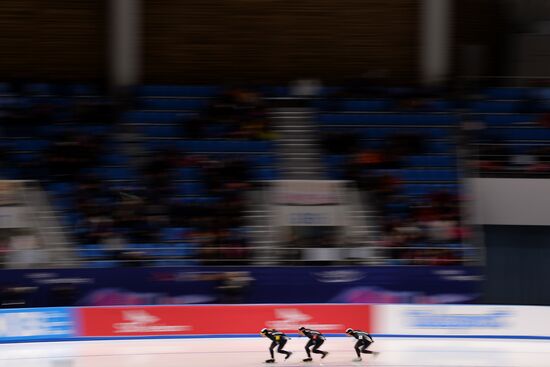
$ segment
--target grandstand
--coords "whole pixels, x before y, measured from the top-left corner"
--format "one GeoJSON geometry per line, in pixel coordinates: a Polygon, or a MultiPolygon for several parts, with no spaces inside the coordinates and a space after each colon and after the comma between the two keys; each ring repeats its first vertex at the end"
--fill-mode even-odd
{"type": "MultiPolygon", "coordinates": [[[[137,88],[131,107],[121,112],[110,98],[99,95],[93,86],[82,84],[69,85],[29,84],[21,91],[15,91],[9,83],[1,83],[1,109],[3,116],[3,164],[1,174],[4,179],[38,181],[47,192],[54,211],[60,217],[59,228],[73,245],[74,260],[87,266],[224,264],[249,263],[253,261],[254,237],[247,232],[245,193],[263,189],[267,183],[283,178],[278,140],[284,137],[272,126],[273,104],[293,103],[291,91],[283,87],[259,88],[266,94],[241,88],[225,89],[218,86],[148,85],[137,88]]],[[[550,139],[544,123],[544,89],[494,88],[483,90],[476,100],[465,103],[438,96],[427,97],[411,88],[388,88],[378,91],[380,98],[347,95],[344,87],[325,88],[307,101],[315,129],[309,132],[322,151],[322,178],[349,182],[359,188],[375,210],[370,222],[380,230],[364,234],[363,243],[379,248],[386,263],[415,264],[452,264],[465,262],[471,255],[471,233],[461,218],[464,193],[461,183],[464,176],[478,170],[483,174],[548,174],[545,158],[520,161],[518,157],[543,151],[550,139]],[[496,149],[507,149],[506,154],[490,155],[496,149]]]]}

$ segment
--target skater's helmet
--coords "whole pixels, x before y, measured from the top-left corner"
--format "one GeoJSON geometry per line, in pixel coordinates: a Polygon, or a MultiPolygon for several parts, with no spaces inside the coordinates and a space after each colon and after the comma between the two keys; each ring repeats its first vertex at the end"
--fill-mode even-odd
{"type": "Polygon", "coordinates": [[[306,330],[307,329],[303,326],[302,326],[297,330],[302,331],[306,330]]]}
{"type": "Polygon", "coordinates": [[[348,327],[345,331],[346,334],[351,334],[353,331],[353,329],[349,328],[348,327]]]}
{"type": "Polygon", "coordinates": [[[260,332],[262,334],[266,334],[267,330],[267,328],[262,328],[260,332]]]}

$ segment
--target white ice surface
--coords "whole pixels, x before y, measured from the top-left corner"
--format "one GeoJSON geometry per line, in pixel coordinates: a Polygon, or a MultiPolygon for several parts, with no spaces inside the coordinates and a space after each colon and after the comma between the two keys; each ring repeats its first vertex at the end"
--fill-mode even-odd
{"type": "MultiPolygon", "coordinates": [[[[167,339],[38,343],[0,344],[0,367],[245,367],[268,366],[262,362],[269,357],[268,351],[269,341],[263,338],[196,339],[167,339]]],[[[291,338],[285,349],[295,352],[288,361],[283,361],[283,355],[276,355],[277,366],[293,367],[298,366],[317,366],[336,367],[359,366],[430,367],[550,367],[550,341],[458,339],[377,338],[370,349],[381,352],[378,356],[364,355],[362,362],[351,362],[355,355],[353,348],[354,338],[329,338],[322,348],[329,351],[330,355],[321,361],[316,354],[312,363],[300,362],[306,356],[303,347],[306,342],[306,338],[291,338]]]]}

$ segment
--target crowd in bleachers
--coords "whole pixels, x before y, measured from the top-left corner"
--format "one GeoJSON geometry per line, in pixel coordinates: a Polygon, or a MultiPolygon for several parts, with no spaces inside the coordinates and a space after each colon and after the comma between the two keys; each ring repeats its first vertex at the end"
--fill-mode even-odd
{"type": "Polygon", "coordinates": [[[273,135],[262,99],[258,93],[240,88],[224,91],[216,87],[169,88],[141,87],[133,101],[131,111],[119,113],[110,99],[99,96],[91,89],[80,86],[60,95],[59,90],[50,85],[29,85],[27,89],[16,91],[3,84],[1,112],[2,116],[2,177],[40,180],[51,194],[55,207],[63,213],[63,220],[80,246],[76,248],[83,259],[94,260],[99,266],[164,264],[169,265],[194,264],[197,257],[207,264],[245,264],[249,259],[248,242],[242,219],[246,189],[261,180],[275,178],[271,153],[273,135]],[[139,142],[124,143],[124,134],[137,134],[143,137],[139,142]]]}
{"type": "Polygon", "coordinates": [[[486,91],[486,95],[489,101],[480,101],[475,105],[476,109],[469,115],[464,131],[465,138],[472,151],[471,169],[476,171],[485,176],[517,177],[546,177],[550,175],[550,150],[547,143],[550,138],[550,88],[491,88],[486,91]]]}
{"type": "MultiPolygon", "coordinates": [[[[46,84],[32,84],[15,89],[7,84],[0,84],[0,114],[3,139],[0,145],[0,175],[5,178],[39,180],[50,193],[53,203],[63,214],[63,221],[77,242],[79,256],[100,266],[137,265],[249,264],[251,250],[243,219],[246,206],[246,191],[261,182],[278,178],[274,148],[277,136],[271,126],[266,104],[260,93],[244,88],[223,89],[215,86],[140,86],[125,110],[92,87],[81,85],[58,87],[46,84]]],[[[319,98],[306,97],[318,113],[316,117],[327,178],[347,180],[356,184],[375,206],[383,233],[380,243],[388,263],[437,265],[463,263],[463,246],[471,241],[469,230],[462,224],[460,213],[461,202],[460,175],[474,169],[484,174],[550,174],[550,117],[547,88],[491,88],[463,99],[446,90],[417,90],[409,88],[387,88],[372,82],[358,81],[341,88],[319,87],[319,98]],[[460,166],[458,148],[468,148],[463,154],[460,166]]],[[[286,96],[288,88],[264,88],[264,93],[273,96],[286,96]]]]}
{"type": "Polygon", "coordinates": [[[335,179],[344,179],[354,183],[364,192],[369,193],[368,199],[375,205],[383,232],[380,243],[385,257],[393,263],[406,264],[429,264],[434,265],[463,263],[462,244],[469,241],[467,231],[460,223],[460,197],[455,143],[460,120],[451,110],[451,102],[437,97],[430,91],[419,91],[412,89],[369,88],[365,91],[354,84],[350,90],[343,90],[335,97],[315,102],[322,111],[318,118],[329,177],[335,179]]]}

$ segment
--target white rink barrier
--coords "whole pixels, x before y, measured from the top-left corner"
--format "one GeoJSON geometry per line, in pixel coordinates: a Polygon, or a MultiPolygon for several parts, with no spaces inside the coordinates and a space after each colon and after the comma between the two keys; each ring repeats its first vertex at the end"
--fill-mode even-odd
{"type": "Polygon", "coordinates": [[[301,325],[319,330],[329,337],[344,336],[344,330],[348,327],[368,331],[376,337],[487,338],[550,339],[550,307],[538,306],[460,305],[403,305],[335,304],[264,304],[260,305],[205,305],[133,306],[59,308],[0,309],[0,342],[56,341],[71,340],[156,338],[239,337],[258,337],[259,330],[264,327],[274,328],[294,336],[301,325]]]}
{"type": "Polygon", "coordinates": [[[550,307],[542,306],[469,305],[375,305],[373,309],[373,332],[381,336],[441,337],[511,338],[516,339],[550,339],[550,307]]]}

